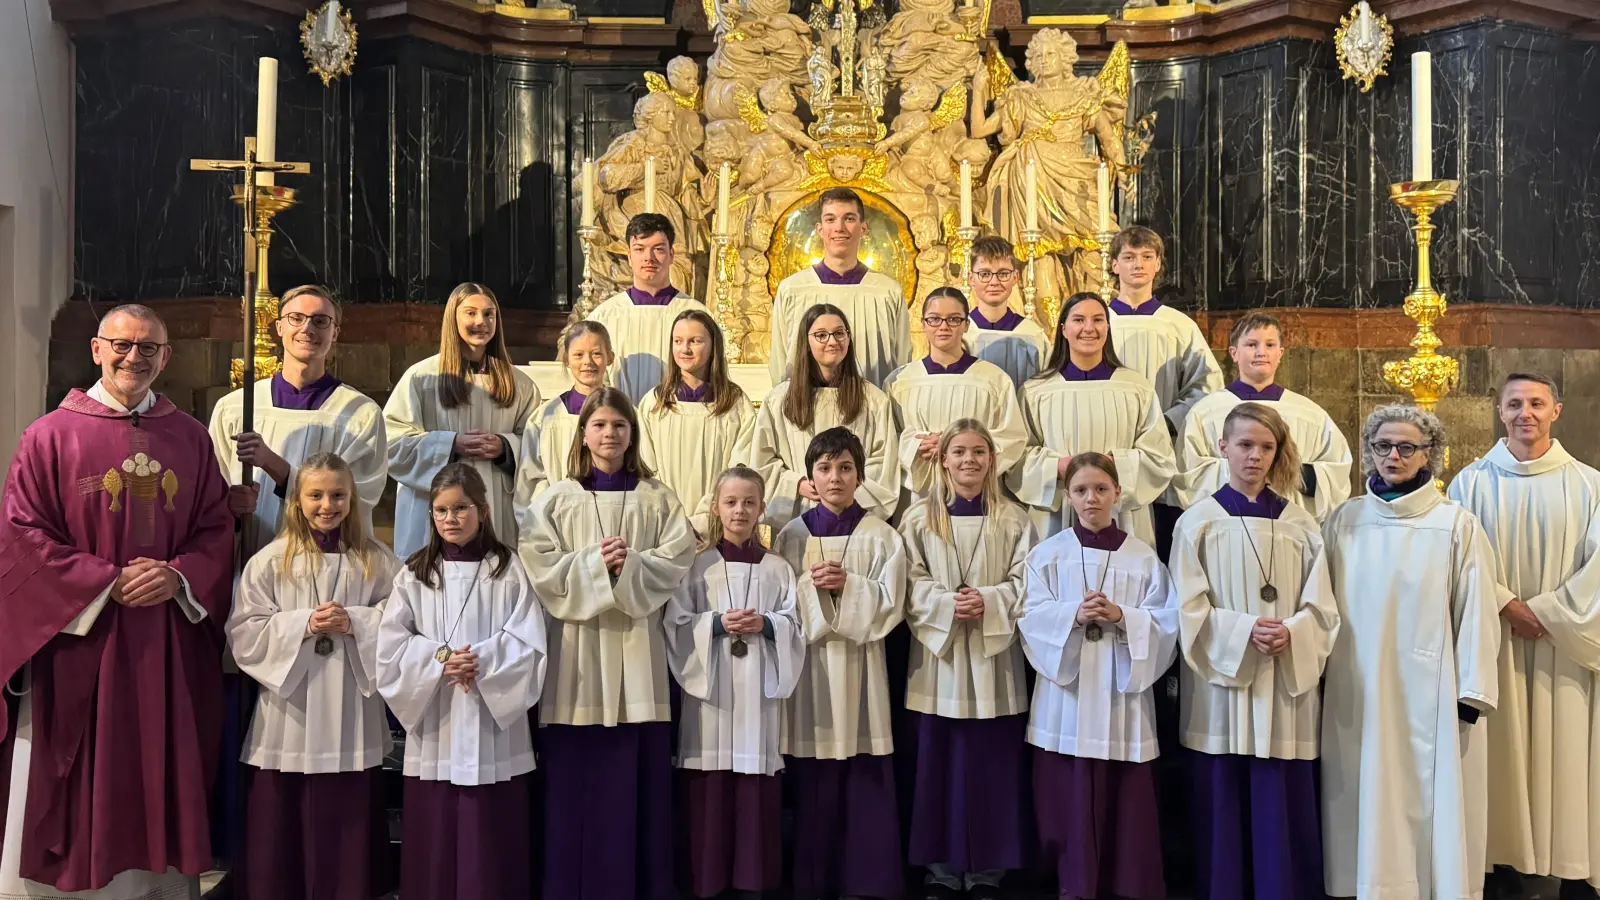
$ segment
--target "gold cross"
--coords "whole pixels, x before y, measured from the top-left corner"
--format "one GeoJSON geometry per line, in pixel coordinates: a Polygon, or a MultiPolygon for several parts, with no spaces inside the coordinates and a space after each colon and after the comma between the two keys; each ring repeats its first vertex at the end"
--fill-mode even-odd
{"type": "MultiPolygon", "coordinates": [[[[292,174],[310,174],[310,163],[280,162],[263,162],[256,159],[257,138],[248,136],[245,140],[245,151],[243,160],[190,159],[191,171],[240,171],[244,173],[244,184],[252,186],[256,184],[255,175],[259,172],[280,172],[292,174]]],[[[246,202],[244,272],[253,275],[257,270],[255,243],[255,216],[254,203],[246,202]]]]}

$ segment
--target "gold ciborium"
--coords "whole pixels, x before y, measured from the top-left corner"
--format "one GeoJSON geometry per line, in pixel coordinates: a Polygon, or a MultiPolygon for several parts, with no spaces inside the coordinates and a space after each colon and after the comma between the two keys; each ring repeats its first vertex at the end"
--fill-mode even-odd
{"type": "MultiPolygon", "coordinates": [[[[274,351],[271,324],[277,320],[279,313],[278,297],[269,288],[268,268],[273,216],[296,204],[295,190],[286,187],[258,185],[256,191],[253,241],[257,275],[252,307],[255,320],[254,344],[245,351],[253,355],[255,363],[255,378],[259,380],[269,378],[278,372],[281,364],[274,351]]],[[[231,359],[231,385],[236,388],[244,385],[244,359],[231,359]]],[[[244,185],[234,185],[231,198],[241,206],[245,205],[244,185]]]]}
{"type": "Polygon", "coordinates": [[[1403,309],[1406,315],[1417,323],[1419,330],[1409,343],[1414,352],[1408,359],[1389,362],[1383,366],[1383,377],[1390,386],[1411,396],[1418,408],[1433,411],[1439,399],[1459,385],[1460,372],[1458,360],[1436,353],[1442,343],[1434,330],[1434,325],[1447,311],[1446,297],[1435,290],[1431,283],[1430,246],[1435,227],[1431,219],[1436,210],[1454,200],[1460,184],[1454,180],[1435,180],[1394,184],[1390,186],[1391,200],[1416,217],[1412,227],[1416,239],[1418,263],[1416,288],[1405,298],[1403,309]]]}

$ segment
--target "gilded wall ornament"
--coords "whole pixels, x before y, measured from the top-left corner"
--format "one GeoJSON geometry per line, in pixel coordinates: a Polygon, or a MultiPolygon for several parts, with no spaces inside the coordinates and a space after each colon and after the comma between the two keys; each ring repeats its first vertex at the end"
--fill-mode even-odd
{"type": "Polygon", "coordinates": [[[301,24],[301,42],[311,71],[320,77],[326,88],[335,78],[350,74],[356,56],[357,30],[353,23],[351,13],[343,8],[339,0],[327,0],[321,7],[308,13],[301,24]]]}
{"type": "Polygon", "coordinates": [[[1363,92],[1370,91],[1376,78],[1385,74],[1393,45],[1393,32],[1386,16],[1375,15],[1366,0],[1360,0],[1343,18],[1334,36],[1338,62],[1344,78],[1358,82],[1363,92]]]}

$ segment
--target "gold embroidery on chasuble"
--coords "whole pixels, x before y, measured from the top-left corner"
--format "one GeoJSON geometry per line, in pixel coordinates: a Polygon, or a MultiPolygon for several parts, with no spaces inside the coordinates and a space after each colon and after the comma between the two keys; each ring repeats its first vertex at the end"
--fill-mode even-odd
{"type": "Polygon", "coordinates": [[[155,542],[155,517],[158,501],[166,512],[175,512],[173,501],[180,491],[180,478],[149,453],[149,433],[143,429],[128,427],[128,456],[116,466],[102,473],[81,477],[76,482],[78,493],[86,497],[102,493],[108,494],[108,511],[116,513],[126,510],[132,515],[132,538],[137,546],[152,546],[155,542]]]}

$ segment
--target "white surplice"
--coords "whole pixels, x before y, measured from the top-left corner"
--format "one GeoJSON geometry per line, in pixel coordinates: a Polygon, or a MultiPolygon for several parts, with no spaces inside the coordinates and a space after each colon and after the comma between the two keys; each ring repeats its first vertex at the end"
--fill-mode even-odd
{"type": "Polygon", "coordinates": [[[389,749],[390,737],[382,700],[377,694],[377,637],[384,604],[392,589],[399,562],[385,546],[370,541],[366,568],[356,554],[296,553],[286,573],[283,564],[288,541],[280,537],[249,560],[245,567],[227,625],[229,645],[240,670],[261,685],[241,758],[246,764],[269,770],[313,774],[361,771],[378,766],[389,749]],[[306,631],[312,614],[321,602],[339,602],[350,618],[350,634],[331,635],[331,653],[325,656],[314,652],[318,639],[306,631]]]}
{"type": "Polygon", "coordinates": [[[757,410],[747,397],[741,396],[725,414],[713,415],[713,403],[675,401],[671,409],[662,409],[653,390],[639,406],[640,433],[639,448],[641,460],[654,471],[656,477],[676,493],[697,532],[704,534],[709,524],[711,492],[717,477],[727,467],[735,449],[754,429],[757,410]]]}
{"type": "Polygon", "coordinates": [[[800,682],[787,702],[781,740],[784,754],[805,758],[846,759],[859,754],[886,755],[893,752],[890,699],[883,640],[903,618],[907,578],[907,560],[901,536],[881,519],[868,514],[849,536],[813,537],[803,519],[795,518],[775,537],[774,548],[796,572],[797,610],[808,653],[800,682]],[[844,588],[836,593],[815,588],[809,568],[825,560],[840,563],[847,573],[844,588]]]}
{"type": "Polygon", "coordinates": [[[546,632],[530,583],[515,555],[499,578],[490,577],[498,559],[492,555],[478,562],[444,561],[434,588],[423,585],[409,569],[400,568],[382,616],[378,638],[378,690],[406,732],[403,775],[469,787],[504,782],[536,768],[527,712],[539,701],[546,670],[546,632]],[[449,683],[436,655],[443,645],[458,651],[469,647],[477,657],[479,675],[468,690],[449,683]]]}
{"type": "Polygon", "coordinates": [[[1149,545],[1130,535],[1116,552],[1084,548],[1071,527],[1035,546],[1025,562],[1024,612],[1017,625],[1027,659],[1040,676],[1035,680],[1027,742],[1049,751],[1087,758],[1126,762],[1147,762],[1159,756],[1152,688],[1175,660],[1178,629],[1176,598],[1168,572],[1149,545]],[[1075,621],[1086,594],[1097,589],[1122,608],[1123,620],[1115,625],[1102,623],[1100,640],[1087,640],[1087,627],[1075,621]]]}
{"type": "Polygon", "coordinates": [[[589,491],[571,478],[555,483],[535,500],[519,549],[553,633],[550,647],[551,673],[540,709],[541,724],[602,725],[670,721],[667,660],[661,610],[694,561],[696,540],[676,495],[658,480],[642,478],[632,491],[589,491]],[[623,536],[629,549],[621,573],[613,579],[603,562],[600,542],[608,536],[623,536]]]}
{"type": "Polygon", "coordinates": [[[586,318],[605,326],[609,335],[615,360],[608,371],[609,383],[622,390],[636,406],[663,380],[671,353],[671,325],[680,313],[691,308],[710,313],[703,303],[684,294],[675,295],[666,305],[635,304],[627,291],[623,290],[599,304],[586,318]]]}
{"type": "MultiPolygon", "coordinates": [[[[1316,480],[1315,494],[1310,497],[1296,490],[1285,499],[1311,513],[1318,523],[1325,521],[1332,511],[1351,496],[1352,452],[1344,436],[1327,412],[1308,398],[1286,389],[1278,401],[1255,401],[1276,411],[1283,419],[1300,456],[1301,463],[1314,469],[1316,480]]],[[[1242,400],[1226,389],[1208,395],[1191,407],[1176,445],[1179,473],[1174,483],[1180,505],[1187,508],[1205,500],[1230,481],[1229,465],[1218,449],[1226,417],[1242,400]]]]}
{"type": "MultiPolygon", "coordinates": [[[[253,474],[260,490],[255,516],[256,545],[247,549],[251,554],[270,543],[281,528],[284,503],[276,491],[288,491],[294,471],[309,457],[322,452],[334,452],[350,465],[363,521],[371,534],[372,513],[386,485],[388,474],[388,450],[383,412],[376,402],[348,385],[340,384],[317,411],[279,408],[272,404],[272,378],[256,382],[254,397],[254,429],[272,451],[283,457],[291,468],[290,482],[280,486],[266,471],[257,468],[253,474]]],[[[243,431],[243,388],[224,395],[213,410],[209,428],[216,455],[226,480],[231,484],[240,484],[241,469],[233,436],[243,431]]]]}
{"type": "Polygon", "coordinates": [[[911,360],[912,348],[908,305],[900,283],[890,275],[869,271],[859,285],[825,285],[811,266],[782,279],[774,299],[770,322],[769,370],[774,384],[788,380],[792,352],[796,342],[798,326],[808,308],[820,303],[834,304],[844,312],[850,328],[856,362],[861,375],[872,385],[881,386],[891,371],[911,360]]]}
{"type": "Polygon", "coordinates": [[[766,511],[763,522],[777,531],[817,503],[799,497],[799,483],[808,477],[805,461],[806,453],[815,434],[836,426],[846,426],[862,441],[867,461],[855,500],[870,513],[886,519],[893,516],[900,500],[900,470],[898,452],[898,435],[888,395],[874,385],[865,385],[865,402],[855,421],[842,422],[837,388],[821,388],[816,391],[812,428],[802,430],[784,416],[783,406],[791,381],[778,384],[765,399],[746,438],[735,449],[728,464],[741,464],[757,470],[766,481],[766,511]]]}
{"type": "Polygon", "coordinates": [[[1109,380],[1069,381],[1057,373],[1025,383],[1020,402],[1029,430],[1029,446],[1022,461],[1012,469],[1007,481],[1019,500],[1030,506],[1040,535],[1048,538],[1075,522],[1065,486],[1058,476],[1058,461],[1090,450],[1110,455],[1116,465],[1122,490],[1115,520],[1124,531],[1146,543],[1155,543],[1154,528],[1150,507],[1167,489],[1177,470],[1172,446],[1155,394],[1147,380],[1132,369],[1119,366],[1109,380]]]}
{"type": "Polygon", "coordinates": [[[1290,503],[1278,519],[1231,515],[1215,498],[1207,497],[1185,511],[1176,524],[1169,564],[1180,608],[1180,648],[1183,655],[1180,739],[1184,747],[1208,753],[1296,760],[1317,759],[1321,724],[1319,689],[1322,672],[1340,629],[1320,528],[1308,512],[1290,503]],[[1260,617],[1280,618],[1291,634],[1288,649],[1275,658],[1263,655],[1250,644],[1250,635],[1260,617]],[[1259,596],[1269,577],[1279,599],[1269,604],[1259,596]]]}
{"type": "Polygon", "coordinates": [[[1322,786],[1325,883],[1330,896],[1379,899],[1465,900],[1482,897],[1487,819],[1486,723],[1467,724],[1458,714],[1458,703],[1493,714],[1498,696],[1496,661],[1500,641],[1493,554],[1481,525],[1473,514],[1439,494],[1430,483],[1390,503],[1370,493],[1345,502],[1323,527],[1330,576],[1341,617],[1341,633],[1327,664],[1322,725],[1322,786]]]}
{"type": "Polygon", "coordinates": [[[1181,433],[1185,418],[1191,407],[1203,397],[1225,388],[1221,369],[1203,333],[1195,321],[1186,314],[1163,304],[1151,315],[1125,315],[1112,311],[1110,321],[1113,345],[1121,362],[1143,375],[1153,386],[1163,414],[1171,424],[1172,433],[1181,433]]]}
{"type": "Polygon", "coordinates": [[[918,456],[922,436],[939,433],[960,418],[975,418],[988,428],[995,443],[996,464],[1002,477],[1020,460],[1028,442],[1028,431],[1021,412],[1015,388],[1009,376],[997,366],[978,359],[962,374],[929,374],[924,360],[916,360],[894,371],[885,386],[894,408],[899,434],[898,450],[904,488],[916,497],[931,492],[936,474],[935,462],[918,456]]]}
{"type": "Polygon", "coordinates": [[[1596,680],[1600,667],[1600,472],[1574,459],[1557,441],[1540,459],[1518,462],[1502,439],[1485,457],[1466,466],[1450,484],[1449,495],[1480,518],[1498,561],[1501,605],[1513,598],[1524,599],[1549,633],[1547,639],[1522,639],[1504,627],[1499,657],[1500,704],[1488,721],[1489,813],[1488,864],[1513,866],[1520,872],[1600,883],[1600,690],[1596,680]]]}
{"type": "Polygon", "coordinates": [[[510,546],[516,543],[517,524],[513,506],[516,456],[522,448],[521,434],[541,399],[535,383],[521,368],[512,367],[515,389],[511,406],[499,407],[488,392],[489,376],[473,375],[467,403],[453,409],[445,409],[438,400],[439,358],[436,354],[411,366],[396,384],[384,409],[388,441],[388,471],[397,483],[393,550],[403,560],[428,543],[432,530],[429,496],[433,477],[452,460],[456,434],[475,430],[500,436],[513,457],[510,472],[489,460],[476,459],[468,461],[484,480],[488,493],[491,519],[497,538],[510,546]]]}
{"type": "Polygon", "coordinates": [[[1017,640],[1017,620],[1021,615],[1025,559],[1035,543],[1035,530],[1026,512],[1018,505],[1000,498],[984,516],[951,516],[952,539],[941,538],[929,527],[932,499],[925,499],[913,505],[899,524],[910,567],[911,588],[905,616],[912,635],[906,695],[906,708],[916,712],[963,719],[984,719],[1023,713],[1028,707],[1023,654],[1017,640]],[[955,620],[956,592],[963,584],[977,589],[985,602],[981,620],[955,620]]]}
{"type": "Polygon", "coordinates": [[[971,323],[963,341],[968,351],[979,358],[997,366],[1006,372],[1018,389],[1028,380],[1040,372],[1049,359],[1050,336],[1032,319],[1025,319],[1013,330],[983,329],[971,323]]]}
{"type": "Polygon", "coordinates": [[[519,530],[527,527],[526,517],[534,498],[554,483],[566,478],[568,457],[578,433],[578,416],[568,411],[562,398],[558,396],[543,403],[529,420],[522,434],[514,490],[514,504],[519,530]]]}
{"type": "Polygon", "coordinates": [[[772,776],[783,769],[780,740],[783,704],[797,685],[805,659],[805,646],[795,605],[794,574],[783,557],[769,552],[759,564],[726,561],[714,548],[701,553],[665,608],[664,623],[670,667],[685,695],[680,715],[677,766],[684,769],[772,776]],[[764,617],[772,636],[715,634],[716,621],[729,609],[754,609],[764,617]],[[731,652],[735,641],[742,641],[746,649],[741,657],[731,652]]]}

